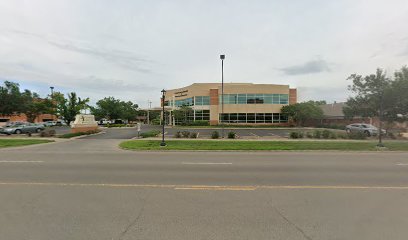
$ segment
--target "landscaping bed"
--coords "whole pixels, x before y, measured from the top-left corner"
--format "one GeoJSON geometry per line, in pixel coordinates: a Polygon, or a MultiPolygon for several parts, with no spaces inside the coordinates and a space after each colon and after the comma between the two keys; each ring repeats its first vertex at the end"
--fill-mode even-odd
{"type": "MultiPolygon", "coordinates": [[[[167,147],[160,147],[160,140],[132,140],[130,141],[121,142],[120,147],[124,149],[135,150],[220,150],[263,151],[288,150],[330,150],[353,151],[373,151],[377,150],[376,145],[377,143],[373,141],[323,141],[257,141],[231,140],[172,140],[166,141],[167,147]]],[[[393,151],[408,151],[408,142],[391,141],[384,143],[388,150],[393,151]]]]}

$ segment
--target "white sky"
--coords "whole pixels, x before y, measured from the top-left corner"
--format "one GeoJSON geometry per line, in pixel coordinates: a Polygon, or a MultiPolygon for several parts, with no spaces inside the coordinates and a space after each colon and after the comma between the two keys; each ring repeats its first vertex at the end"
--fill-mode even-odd
{"type": "Polygon", "coordinates": [[[196,82],[220,82],[220,65],[219,54],[226,54],[225,67],[225,82],[243,82],[289,84],[298,88],[299,100],[312,100],[344,101],[348,95],[346,78],[353,73],[366,74],[373,73],[377,67],[382,67],[390,73],[408,63],[408,2],[404,0],[375,1],[297,0],[286,1],[260,0],[196,0],[146,0],[142,1],[62,0],[1,0],[0,5],[0,80],[10,80],[44,95],[49,93],[49,86],[54,86],[57,91],[67,92],[74,91],[82,97],[90,97],[92,102],[107,96],[133,101],[146,108],[148,99],[152,100],[154,105],[159,104],[160,90],[181,87],[196,82]]]}

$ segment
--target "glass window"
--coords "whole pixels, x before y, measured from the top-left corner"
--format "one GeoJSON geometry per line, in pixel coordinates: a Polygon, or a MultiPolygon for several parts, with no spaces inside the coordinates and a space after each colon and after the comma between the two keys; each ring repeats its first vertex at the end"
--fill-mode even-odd
{"type": "Polygon", "coordinates": [[[230,113],[229,115],[229,119],[231,123],[237,123],[238,121],[238,114],[236,113],[230,113]]]}
{"type": "Polygon", "coordinates": [[[265,113],[265,123],[272,123],[273,122],[272,119],[272,113],[265,113]]]}
{"type": "Polygon", "coordinates": [[[255,121],[255,113],[247,113],[247,122],[250,123],[254,123],[255,121]]]}
{"type": "Polygon", "coordinates": [[[247,94],[247,104],[255,104],[255,94],[247,94]]]}
{"type": "Polygon", "coordinates": [[[278,113],[273,113],[273,123],[279,123],[280,121],[280,114],[278,113]]]}
{"type": "Polygon", "coordinates": [[[265,121],[265,114],[263,113],[256,113],[256,122],[259,123],[264,123],[265,121]]]}
{"type": "Polygon", "coordinates": [[[238,99],[237,103],[240,104],[247,104],[247,98],[246,94],[238,94],[237,99],[238,97],[238,99]]]}
{"type": "Polygon", "coordinates": [[[280,104],[288,104],[288,94],[280,94],[280,104]]]}
{"type": "Polygon", "coordinates": [[[273,104],[280,104],[279,95],[280,94],[273,94],[273,102],[272,100],[273,104]]]}
{"type": "Polygon", "coordinates": [[[238,113],[238,122],[241,123],[246,123],[247,119],[246,121],[246,113],[238,113]]]}

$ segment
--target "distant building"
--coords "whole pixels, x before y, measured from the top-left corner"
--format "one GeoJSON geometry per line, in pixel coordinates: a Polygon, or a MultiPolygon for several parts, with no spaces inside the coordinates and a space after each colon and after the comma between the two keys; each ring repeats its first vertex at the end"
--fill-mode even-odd
{"type": "Polygon", "coordinates": [[[287,124],[288,119],[279,113],[283,105],[293,104],[297,102],[297,90],[289,87],[289,85],[263,84],[241,83],[224,83],[224,107],[222,110],[222,94],[221,83],[196,83],[182,88],[166,90],[164,106],[169,113],[167,120],[169,124],[178,124],[177,119],[173,118],[172,111],[182,106],[189,106],[193,109],[193,113],[188,117],[190,121],[202,120],[207,121],[212,125],[216,125],[220,123],[232,124],[281,125],[287,124]]]}
{"type": "Polygon", "coordinates": [[[340,103],[333,102],[335,103],[321,105],[320,108],[322,109],[323,113],[323,119],[321,120],[321,124],[326,125],[334,124],[341,125],[345,125],[353,123],[363,123],[376,124],[377,121],[367,117],[366,118],[359,116],[355,116],[351,119],[347,118],[343,112],[343,108],[346,106],[346,102],[338,102],[340,103]]]}
{"type": "MultiPolygon", "coordinates": [[[[2,125],[6,125],[8,121],[9,122],[27,122],[27,118],[25,114],[14,114],[10,115],[0,115],[0,126],[2,125]]],[[[35,122],[55,121],[57,120],[57,117],[55,115],[49,114],[41,114],[35,119],[34,123],[35,122]]]]}

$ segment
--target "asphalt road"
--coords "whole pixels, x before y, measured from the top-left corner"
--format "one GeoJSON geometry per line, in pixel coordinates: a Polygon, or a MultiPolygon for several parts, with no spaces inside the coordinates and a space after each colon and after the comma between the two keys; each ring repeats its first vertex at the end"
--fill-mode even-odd
{"type": "Polygon", "coordinates": [[[77,139],[59,143],[0,150],[0,227],[1,239],[170,239],[407,239],[408,233],[408,153],[278,152],[134,152],[121,150],[116,147],[120,140],[77,139]]]}

